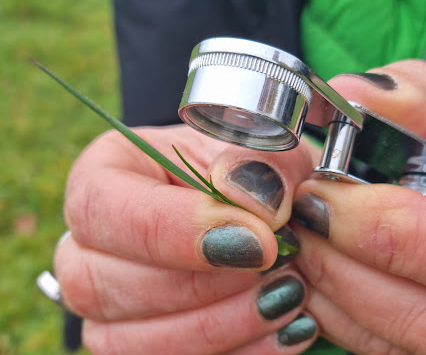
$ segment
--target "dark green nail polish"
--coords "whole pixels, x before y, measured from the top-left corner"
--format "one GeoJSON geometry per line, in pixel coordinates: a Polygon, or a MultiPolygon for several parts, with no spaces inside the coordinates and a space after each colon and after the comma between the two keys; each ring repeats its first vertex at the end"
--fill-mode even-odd
{"type": "Polygon", "coordinates": [[[260,313],[266,319],[271,320],[285,314],[301,304],[305,295],[304,285],[297,279],[291,276],[286,276],[275,281],[263,289],[257,300],[257,306],[260,313]]]}
{"type": "Polygon", "coordinates": [[[387,91],[394,90],[397,88],[397,84],[395,80],[389,76],[384,74],[368,73],[346,73],[342,75],[351,75],[360,78],[369,82],[381,89],[387,91]]]}
{"type": "MultiPolygon", "coordinates": [[[[299,243],[293,230],[288,226],[286,225],[281,228],[274,233],[280,235],[282,240],[287,243],[299,249],[299,243]]],[[[284,256],[279,254],[275,262],[272,267],[267,270],[261,272],[262,274],[266,274],[278,268],[287,264],[293,260],[296,255],[294,254],[289,254],[284,256]]]]}
{"type": "Polygon", "coordinates": [[[263,251],[259,241],[255,234],[248,228],[238,225],[227,225],[214,228],[208,231],[205,236],[202,243],[202,251],[209,263],[215,266],[224,266],[240,268],[257,268],[263,266],[263,251]]]}
{"type": "Polygon", "coordinates": [[[311,193],[306,193],[297,199],[293,204],[293,210],[292,215],[296,221],[306,228],[323,236],[324,237],[328,238],[329,232],[329,206],[319,197],[311,193]]]}
{"type": "Polygon", "coordinates": [[[279,208],[284,196],[284,187],[280,176],[268,165],[264,163],[254,161],[250,161],[239,164],[230,171],[226,177],[227,180],[233,185],[251,196],[265,205],[276,210],[279,208]]]}
{"type": "Polygon", "coordinates": [[[285,327],[281,329],[277,332],[279,342],[283,345],[287,345],[288,346],[300,343],[304,341],[312,338],[315,333],[317,328],[315,322],[310,318],[306,316],[302,315],[285,327]]]}

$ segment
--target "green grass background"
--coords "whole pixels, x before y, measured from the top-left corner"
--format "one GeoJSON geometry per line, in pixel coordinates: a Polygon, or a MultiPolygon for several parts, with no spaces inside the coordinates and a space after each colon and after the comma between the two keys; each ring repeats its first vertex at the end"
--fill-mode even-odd
{"type": "Polygon", "coordinates": [[[97,135],[109,128],[104,122],[56,84],[29,61],[30,56],[47,66],[114,115],[119,115],[120,107],[117,83],[117,66],[111,3],[103,0],[66,1],[22,0],[1,0],[0,5],[0,355],[21,354],[62,354],[61,340],[62,310],[42,295],[34,282],[41,271],[52,268],[52,258],[56,241],[65,229],[62,213],[63,197],[66,176],[74,160],[85,146],[97,135]]]}

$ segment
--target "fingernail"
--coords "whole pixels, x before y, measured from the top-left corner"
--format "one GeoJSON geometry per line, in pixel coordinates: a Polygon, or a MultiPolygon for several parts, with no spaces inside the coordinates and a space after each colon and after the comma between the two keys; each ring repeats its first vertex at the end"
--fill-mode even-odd
{"type": "Polygon", "coordinates": [[[282,180],[275,170],[265,163],[253,161],[249,161],[237,165],[230,171],[226,177],[227,181],[239,189],[248,194],[263,204],[275,210],[279,208],[284,196],[284,188],[282,180]]]}
{"type": "Polygon", "coordinates": [[[285,327],[281,329],[277,332],[279,342],[283,345],[287,345],[288,346],[300,343],[304,341],[312,338],[316,331],[317,327],[315,322],[311,318],[304,315],[301,315],[285,327]]]}
{"type": "Polygon", "coordinates": [[[297,199],[293,204],[293,208],[292,215],[295,220],[300,224],[306,228],[323,236],[324,237],[328,238],[329,232],[329,207],[327,203],[319,197],[311,193],[306,193],[297,199]]]}
{"type": "MultiPolygon", "coordinates": [[[[295,234],[293,230],[288,226],[286,225],[281,228],[274,233],[280,235],[282,240],[287,243],[299,249],[299,243],[295,234]]],[[[278,268],[287,264],[293,260],[296,254],[289,254],[285,256],[278,254],[277,258],[275,262],[272,267],[267,270],[261,272],[262,274],[266,274],[278,268]]]]}
{"type": "Polygon", "coordinates": [[[263,251],[260,243],[256,235],[248,228],[238,225],[227,225],[214,228],[208,231],[205,235],[202,244],[202,251],[208,262],[215,266],[223,266],[241,268],[257,268],[263,266],[263,251]]]}
{"type": "Polygon", "coordinates": [[[305,295],[304,285],[297,279],[291,276],[286,276],[275,281],[264,288],[257,299],[257,306],[260,313],[263,317],[269,320],[275,319],[284,314],[290,311],[301,304],[305,295]]]}
{"type": "Polygon", "coordinates": [[[388,91],[397,89],[397,83],[394,79],[389,76],[384,74],[368,73],[346,73],[342,75],[351,75],[360,78],[369,82],[381,89],[384,90],[388,91]]]}

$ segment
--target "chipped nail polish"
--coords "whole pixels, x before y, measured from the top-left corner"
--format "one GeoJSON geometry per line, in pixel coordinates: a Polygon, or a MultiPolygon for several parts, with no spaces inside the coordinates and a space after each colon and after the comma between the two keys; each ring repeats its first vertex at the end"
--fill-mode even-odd
{"type": "Polygon", "coordinates": [[[328,204],[323,200],[319,197],[311,193],[306,193],[298,198],[293,204],[293,208],[292,215],[295,220],[300,224],[306,228],[321,235],[322,236],[328,238],[329,232],[329,217],[330,213],[328,204]]]}
{"type": "Polygon", "coordinates": [[[230,171],[226,177],[227,181],[263,204],[275,210],[279,208],[284,196],[284,186],[282,180],[275,170],[265,163],[253,161],[249,161],[238,164],[230,171]]]}

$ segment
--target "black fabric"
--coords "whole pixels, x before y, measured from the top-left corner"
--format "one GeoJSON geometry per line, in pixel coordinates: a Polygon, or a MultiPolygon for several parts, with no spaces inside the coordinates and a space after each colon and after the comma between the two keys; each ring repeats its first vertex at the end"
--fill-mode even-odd
{"type": "Polygon", "coordinates": [[[114,0],[116,32],[121,74],[121,84],[124,122],[129,126],[144,125],[165,125],[180,122],[177,111],[186,80],[189,57],[193,47],[202,40],[210,37],[227,36],[256,40],[285,50],[300,58],[302,57],[300,42],[300,22],[301,12],[305,1],[297,0],[202,0],[160,0],[152,1],[130,0],[114,0]]]}
{"type": "Polygon", "coordinates": [[[64,327],[63,331],[64,337],[64,346],[66,350],[72,352],[78,350],[81,346],[82,341],[81,337],[82,323],[82,319],[74,314],[66,310],[64,316],[64,327]]]}

